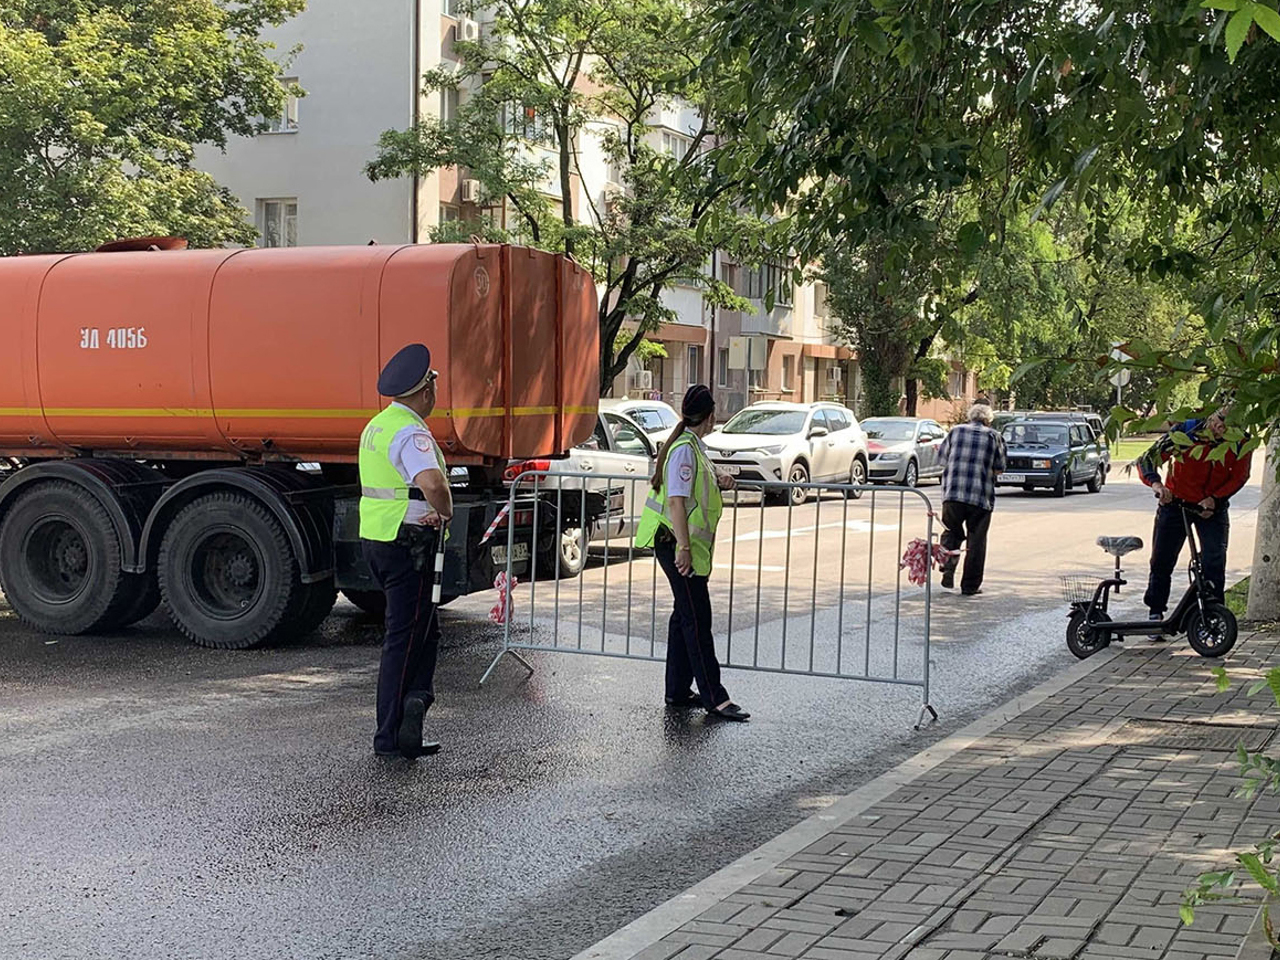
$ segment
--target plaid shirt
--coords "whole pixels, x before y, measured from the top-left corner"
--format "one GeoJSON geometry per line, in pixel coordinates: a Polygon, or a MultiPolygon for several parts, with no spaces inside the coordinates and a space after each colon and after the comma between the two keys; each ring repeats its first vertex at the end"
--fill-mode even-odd
{"type": "Polygon", "coordinates": [[[977,506],[986,510],[993,510],[995,478],[1006,467],[1006,454],[1004,441],[997,432],[989,427],[975,423],[965,423],[952,428],[938,451],[944,467],[942,482],[942,501],[957,501],[977,506]]]}

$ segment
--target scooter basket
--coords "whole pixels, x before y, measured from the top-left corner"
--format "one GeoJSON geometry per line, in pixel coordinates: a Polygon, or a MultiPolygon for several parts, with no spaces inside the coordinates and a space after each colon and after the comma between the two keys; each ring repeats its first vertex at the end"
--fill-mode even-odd
{"type": "Polygon", "coordinates": [[[1064,599],[1071,603],[1092,601],[1101,577],[1096,574],[1088,574],[1079,573],[1059,575],[1064,599]]]}

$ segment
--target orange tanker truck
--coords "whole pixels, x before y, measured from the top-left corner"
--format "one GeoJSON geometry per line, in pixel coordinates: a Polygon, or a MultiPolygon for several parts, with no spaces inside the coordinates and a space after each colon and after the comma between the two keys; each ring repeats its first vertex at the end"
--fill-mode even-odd
{"type": "MultiPolygon", "coordinates": [[[[41,630],[70,634],[112,629],[140,620],[164,601],[179,629],[199,644],[241,648],[309,632],[324,619],[340,589],[366,609],[380,601],[361,555],[358,537],[356,450],[361,429],[385,402],[375,389],[381,365],[408,342],[426,342],[441,375],[438,407],[429,423],[451,466],[467,468],[456,490],[443,592],[451,597],[491,587],[496,568],[505,567],[507,532],[484,545],[483,534],[507,500],[501,470],[510,460],[554,456],[589,437],[595,427],[599,366],[595,289],[590,275],[568,259],[509,245],[436,245],[192,251],[131,249],[127,242],[110,252],[0,258],[0,585],[18,617],[41,630]]],[[[525,545],[555,551],[557,517],[517,506],[510,517],[525,545]]]]}

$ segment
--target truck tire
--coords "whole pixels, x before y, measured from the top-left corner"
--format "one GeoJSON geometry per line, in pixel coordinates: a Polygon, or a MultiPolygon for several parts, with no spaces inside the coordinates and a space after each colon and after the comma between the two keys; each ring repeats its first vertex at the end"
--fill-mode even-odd
{"type": "Polygon", "coordinates": [[[271,512],[254,498],[238,492],[217,492],[198,498],[179,511],[164,534],[157,567],[161,592],[175,623],[185,635],[199,645],[219,649],[244,649],[285,639],[297,631],[302,607],[298,593],[303,587],[298,578],[297,563],[284,530],[271,512]]]}
{"type": "Polygon", "coordinates": [[[385,619],[385,594],[377,590],[360,590],[344,589],[343,593],[350,602],[363,612],[379,620],[385,619]]]}
{"type": "Polygon", "coordinates": [[[144,619],[156,610],[161,600],[159,586],[154,573],[137,575],[133,574],[126,575],[126,583],[122,589],[128,593],[129,599],[127,603],[111,621],[100,625],[100,629],[116,629],[130,626],[144,619]]]}
{"type": "Polygon", "coordinates": [[[305,598],[296,621],[296,627],[292,632],[293,638],[300,638],[310,635],[321,625],[328,616],[336,601],[337,592],[332,579],[304,585],[301,589],[305,598]]]}
{"type": "Polygon", "coordinates": [[[134,597],[122,568],[122,547],[107,510],[90,492],[71,482],[54,480],[38,483],[19,497],[6,514],[0,530],[0,585],[18,617],[39,631],[71,635],[89,632],[113,622],[134,597]]]}

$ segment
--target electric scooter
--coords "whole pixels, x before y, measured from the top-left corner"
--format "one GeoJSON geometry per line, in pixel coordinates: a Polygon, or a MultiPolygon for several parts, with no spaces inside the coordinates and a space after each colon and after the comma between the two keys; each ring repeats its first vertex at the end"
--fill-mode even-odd
{"type": "Polygon", "coordinates": [[[1190,548],[1189,581],[1186,591],[1168,616],[1161,621],[1147,620],[1113,621],[1108,612],[1110,593],[1119,594],[1120,588],[1128,583],[1123,577],[1120,558],[1143,547],[1142,539],[1134,536],[1098,538],[1097,543],[1107,553],[1115,557],[1114,575],[1093,585],[1092,576],[1068,575],[1062,577],[1064,595],[1071,605],[1066,634],[1068,647],[1076,657],[1084,659],[1126,636],[1145,635],[1175,636],[1185,633],[1192,648],[1203,657],[1222,657],[1232,649],[1237,640],[1238,626],[1235,616],[1225,605],[1211,598],[1210,590],[1213,585],[1204,579],[1200,549],[1188,511],[1200,512],[1199,506],[1174,499],[1180,511],[1190,548]]]}

